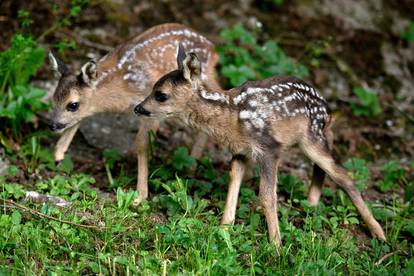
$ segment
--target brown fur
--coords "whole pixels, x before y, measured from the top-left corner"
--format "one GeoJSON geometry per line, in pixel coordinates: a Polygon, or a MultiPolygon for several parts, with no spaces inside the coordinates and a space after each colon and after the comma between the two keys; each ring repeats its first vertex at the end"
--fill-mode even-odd
{"type": "MultiPolygon", "coordinates": [[[[347,192],[374,237],[385,239],[384,232],[367,207],[357,189],[345,170],[334,162],[329,150],[332,140],[330,127],[330,121],[325,100],[311,87],[302,81],[291,77],[274,77],[262,81],[250,82],[228,91],[211,89],[200,77],[201,66],[196,55],[190,53],[182,60],[178,60],[178,69],[162,77],[154,86],[153,93],[134,109],[136,113],[152,116],[177,116],[186,122],[191,126],[205,131],[230,149],[233,154],[237,155],[250,153],[258,162],[261,169],[259,194],[268,226],[269,238],[277,244],[281,244],[277,212],[277,170],[281,154],[294,144],[298,144],[307,156],[347,192]],[[162,92],[167,100],[158,101],[156,95],[162,92]]],[[[222,223],[233,222],[237,202],[236,197],[244,171],[244,165],[238,160],[232,160],[231,179],[222,223]]],[[[312,183],[310,198],[314,204],[319,199],[322,179],[312,183]]]]}
{"type": "MultiPolygon", "coordinates": [[[[175,68],[176,61],[177,43],[181,42],[189,49],[199,50],[206,67],[205,77],[215,86],[219,87],[215,77],[215,67],[218,57],[213,44],[206,39],[189,28],[179,24],[170,23],[153,27],[130,41],[118,46],[95,64],[90,62],[83,67],[79,75],[69,71],[62,62],[51,56],[51,63],[61,75],[58,86],[53,97],[53,124],[58,124],[64,127],[56,130],[63,133],[56,146],[55,153],[55,161],[61,161],[75,134],[81,121],[85,118],[100,112],[130,112],[132,107],[150,94],[153,84],[163,75],[175,68]],[[75,112],[67,111],[68,105],[73,102],[79,102],[79,109],[75,112]],[[129,72],[138,79],[135,83],[132,79],[126,79],[129,72]],[[124,57],[130,57],[127,61],[121,64],[124,57]],[[134,51],[129,51],[137,46],[141,46],[134,51]]],[[[138,204],[148,196],[147,180],[148,176],[147,154],[148,138],[147,131],[158,129],[158,121],[151,120],[140,124],[140,130],[137,135],[137,149],[138,167],[137,188],[139,195],[135,203],[138,204]]],[[[200,157],[206,139],[204,134],[199,134],[200,140],[197,144],[197,149],[193,151],[195,158],[200,157]]]]}

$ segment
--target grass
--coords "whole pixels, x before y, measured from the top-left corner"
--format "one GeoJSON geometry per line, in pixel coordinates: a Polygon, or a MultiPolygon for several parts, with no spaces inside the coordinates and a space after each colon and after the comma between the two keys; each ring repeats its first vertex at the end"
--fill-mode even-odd
{"type": "MultiPolygon", "coordinates": [[[[107,179],[109,196],[97,184],[93,174],[74,173],[74,163],[67,157],[59,167],[55,167],[50,145],[43,147],[42,142],[48,132],[36,130],[36,112],[48,108],[40,99],[44,92],[29,85],[29,80],[43,62],[44,51],[31,36],[16,35],[11,48],[0,54],[0,60],[8,61],[8,66],[0,67],[0,122],[4,128],[0,129],[0,142],[6,150],[0,152],[9,162],[8,174],[0,177],[0,263],[0,275],[119,274],[123,275],[140,274],[150,275],[185,274],[219,275],[223,274],[328,275],[334,274],[369,275],[391,274],[414,275],[414,183],[411,179],[414,163],[408,169],[395,160],[390,160],[380,169],[379,176],[371,177],[368,160],[350,159],[344,164],[356,180],[358,188],[363,192],[372,181],[375,186],[367,191],[377,193],[380,200],[368,202],[375,216],[385,228],[388,243],[370,239],[354,207],[344,193],[325,188],[320,206],[311,208],[306,200],[306,183],[291,174],[280,174],[278,190],[281,198],[278,209],[283,245],[279,250],[268,242],[266,226],[257,197],[258,177],[241,185],[236,224],[222,227],[219,223],[223,210],[228,180],[227,170],[217,169],[212,159],[207,156],[197,161],[190,157],[186,148],[178,148],[168,154],[171,160],[153,161],[150,180],[151,198],[136,208],[131,205],[137,193],[132,190],[135,180],[118,152],[109,149],[103,153],[104,174],[107,179]],[[26,190],[60,197],[71,203],[71,207],[61,208],[50,202],[36,203],[24,200],[26,190]],[[197,162],[198,168],[194,176],[186,172],[197,162]]],[[[240,24],[222,31],[221,37],[227,44],[219,48],[222,74],[232,86],[251,79],[259,79],[277,74],[309,75],[308,69],[286,55],[274,41],[260,41],[240,24]]],[[[356,88],[357,101],[350,106],[355,116],[375,117],[382,112],[377,96],[362,89],[356,88]]],[[[41,34],[41,38],[58,28],[69,25],[88,1],[73,1],[70,14],[41,34]]],[[[33,23],[29,14],[21,10],[19,17],[24,28],[28,28],[33,23]]],[[[55,47],[63,51],[69,44],[63,41],[55,47]]]]}
{"type": "MultiPolygon", "coordinates": [[[[343,192],[336,193],[326,187],[321,204],[317,207],[310,207],[305,199],[305,185],[297,178],[291,175],[281,174],[279,190],[281,195],[287,195],[287,200],[279,203],[279,208],[283,245],[280,251],[268,242],[265,222],[261,213],[254,183],[245,183],[240,193],[237,221],[234,226],[220,226],[219,222],[224,203],[227,176],[213,169],[210,158],[200,160],[196,179],[185,174],[185,168],[193,165],[185,149],[179,149],[168,165],[157,164],[159,170],[151,177],[151,186],[155,196],[137,208],[131,206],[137,192],[115,186],[110,200],[94,187],[95,179],[87,174],[60,175],[37,181],[25,186],[11,183],[12,175],[1,179],[2,197],[8,200],[21,201],[25,190],[33,190],[61,197],[73,204],[68,208],[59,208],[50,203],[39,204],[24,202],[24,207],[32,209],[35,213],[19,208],[7,201],[1,207],[0,225],[3,230],[0,235],[0,272],[8,274],[128,274],[239,274],[375,274],[394,274],[397,270],[402,275],[412,275],[414,271],[414,232],[413,217],[414,209],[412,198],[406,202],[395,196],[392,202],[371,202],[370,206],[387,232],[388,242],[384,243],[367,237],[354,208],[343,192]],[[52,216],[58,220],[47,219],[42,215],[52,216]],[[97,226],[91,229],[81,225],[97,226]]],[[[366,180],[365,163],[353,160],[347,163],[360,181],[366,180]]]]}

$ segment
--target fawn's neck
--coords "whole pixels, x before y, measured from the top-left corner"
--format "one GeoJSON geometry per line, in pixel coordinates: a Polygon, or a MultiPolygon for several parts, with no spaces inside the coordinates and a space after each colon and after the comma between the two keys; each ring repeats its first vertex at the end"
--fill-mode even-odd
{"type": "Polygon", "coordinates": [[[133,106],[138,102],[140,102],[151,93],[152,84],[156,81],[153,77],[148,75],[145,68],[134,68],[134,75],[124,68],[119,69],[114,65],[115,70],[111,70],[110,64],[115,62],[108,58],[97,65],[101,72],[98,76],[98,80],[95,86],[94,97],[94,110],[97,112],[115,112],[117,113],[132,112],[133,106]]]}
{"type": "Polygon", "coordinates": [[[229,147],[232,152],[239,152],[247,146],[240,137],[242,137],[238,117],[238,111],[231,102],[232,102],[232,98],[231,91],[225,91],[217,87],[213,90],[202,86],[189,102],[188,105],[189,110],[184,119],[191,126],[200,130],[204,131],[215,138],[221,143],[229,147]]]}

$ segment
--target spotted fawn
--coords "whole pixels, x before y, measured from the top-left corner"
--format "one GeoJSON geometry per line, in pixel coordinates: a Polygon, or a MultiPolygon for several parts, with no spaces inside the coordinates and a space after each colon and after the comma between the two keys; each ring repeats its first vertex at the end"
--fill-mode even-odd
{"type": "Polygon", "coordinates": [[[312,181],[308,197],[311,204],[316,205],[319,201],[325,172],[348,194],[373,236],[385,240],[385,235],[379,223],[375,220],[345,169],[335,162],[330,152],[332,136],[330,125],[331,118],[328,111],[327,103],[315,89],[303,81],[293,77],[274,77],[259,81],[249,81],[238,87],[226,91],[210,86],[210,83],[202,78],[202,70],[203,66],[195,53],[186,54],[184,48],[180,47],[177,59],[178,69],[167,74],[157,81],[151,94],[134,109],[135,113],[152,117],[173,116],[180,118],[190,126],[206,132],[228,147],[233,154],[230,177],[229,190],[227,195],[222,224],[228,224],[234,222],[238,194],[245,167],[244,162],[247,157],[253,158],[260,167],[260,176],[259,197],[267,221],[269,238],[278,245],[281,244],[277,210],[277,171],[280,159],[290,146],[298,144],[304,153],[315,163],[314,172],[320,175],[312,181]]]}
{"type": "MultiPolygon", "coordinates": [[[[185,49],[196,52],[200,57],[202,63],[206,70],[200,77],[218,87],[215,77],[215,67],[218,57],[213,44],[207,39],[193,30],[180,24],[162,24],[150,29],[126,43],[120,45],[96,62],[92,60],[83,65],[79,74],[74,73],[60,60],[51,53],[49,55],[51,67],[59,75],[59,82],[52,99],[53,107],[51,129],[62,134],[56,146],[54,155],[57,162],[62,160],[82,120],[97,113],[106,112],[120,112],[130,113],[136,103],[146,98],[150,93],[155,82],[163,75],[175,69],[176,65],[176,56],[180,42],[185,49]]],[[[137,189],[139,196],[135,201],[136,205],[148,197],[148,158],[147,154],[149,130],[156,131],[159,126],[159,121],[150,118],[139,121],[139,130],[136,137],[136,145],[138,164],[137,189]]],[[[207,136],[201,132],[197,135],[192,151],[192,155],[197,158],[201,156],[207,136]]]]}

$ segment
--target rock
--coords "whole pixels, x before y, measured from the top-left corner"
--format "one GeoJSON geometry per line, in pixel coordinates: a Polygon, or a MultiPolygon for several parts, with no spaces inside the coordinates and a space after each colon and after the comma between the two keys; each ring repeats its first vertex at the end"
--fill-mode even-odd
{"type": "Polygon", "coordinates": [[[35,191],[26,191],[24,201],[30,201],[36,203],[50,203],[55,205],[59,207],[69,207],[73,204],[72,203],[67,201],[62,198],[55,196],[41,194],[35,191]]]}
{"type": "Polygon", "coordinates": [[[303,0],[298,7],[299,13],[311,17],[320,17],[321,15],[328,15],[339,19],[344,22],[345,28],[373,31],[380,31],[379,26],[383,18],[377,15],[384,13],[382,1],[376,0],[367,0],[363,1],[355,0],[349,0],[345,1],[341,0],[332,0],[310,1],[303,0]]]}
{"type": "Polygon", "coordinates": [[[98,114],[82,121],[80,128],[81,133],[82,133],[87,141],[90,145],[100,149],[112,148],[117,149],[124,154],[135,150],[135,137],[138,130],[138,117],[133,114],[98,114]]]}
{"type": "Polygon", "coordinates": [[[387,74],[392,76],[398,80],[401,85],[398,90],[397,93],[398,98],[403,99],[399,106],[400,109],[410,111],[412,110],[412,103],[414,100],[414,96],[412,92],[414,89],[414,76],[410,70],[409,63],[414,63],[414,46],[412,45],[406,48],[396,47],[388,42],[384,42],[381,47],[381,51],[383,58],[384,70],[387,74]]]}
{"type": "Polygon", "coordinates": [[[4,152],[4,150],[2,149],[0,149],[0,176],[5,175],[7,174],[9,166],[9,163],[7,159],[5,159],[4,152]]]}

